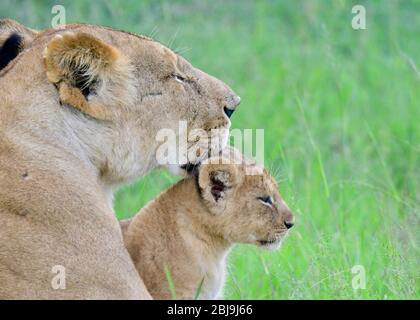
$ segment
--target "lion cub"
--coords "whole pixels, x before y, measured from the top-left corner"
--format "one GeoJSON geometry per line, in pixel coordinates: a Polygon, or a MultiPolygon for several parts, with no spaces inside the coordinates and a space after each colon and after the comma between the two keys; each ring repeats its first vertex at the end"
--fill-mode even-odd
{"type": "Polygon", "coordinates": [[[125,244],[141,277],[154,299],[168,299],[172,298],[169,282],[169,274],[178,299],[194,299],[199,292],[199,299],[220,299],[225,277],[225,260],[234,243],[247,243],[270,249],[278,248],[282,239],[293,225],[293,217],[289,209],[279,194],[277,184],[266,170],[255,166],[244,160],[241,164],[228,164],[225,158],[219,157],[209,159],[201,164],[192,177],[182,180],[164,192],[142,209],[133,219],[121,221],[125,244]],[[259,175],[248,174],[259,170],[259,175]]]}

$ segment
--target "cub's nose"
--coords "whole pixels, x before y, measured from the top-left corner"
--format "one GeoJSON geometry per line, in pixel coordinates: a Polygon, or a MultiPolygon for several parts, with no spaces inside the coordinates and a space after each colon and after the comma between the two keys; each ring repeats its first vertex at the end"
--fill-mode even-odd
{"type": "Polygon", "coordinates": [[[225,106],[224,108],[224,112],[227,116],[229,119],[233,113],[234,112],[236,107],[240,104],[241,98],[239,96],[235,95],[231,98],[231,106],[225,106]]]}
{"type": "Polygon", "coordinates": [[[294,226],[295,222],[294,216],[289,208],[285,202],[283,202],[284,206],[283,211],[284,226],[288,229],[292,228],[294,226]]]}
{"type": "Polygon", "coordinates": [[[228,118],[230,118],[234,111],[233,109],[230,109],[225,106],[224,108],[224,112],[228,118]]]}

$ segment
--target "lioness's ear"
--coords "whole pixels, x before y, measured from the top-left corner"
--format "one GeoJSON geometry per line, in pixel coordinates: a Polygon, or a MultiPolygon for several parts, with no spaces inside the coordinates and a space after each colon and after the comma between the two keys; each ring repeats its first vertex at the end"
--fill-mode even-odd
{"type": "Polygon", "coordinates": [[[87,98],[96,84],[101,83],[106,83],[113,73],[117,73],[119,68],[120,52],[114,47],[105,43],[91,35],[84,33],[65,33],[56,36],[49,42],[44,52],[44,61],[47,73],[47,79],[58,87],[61,102],[68,104],[93,117],[99,119],[107,119],[110,111],[103,105],[96,103],[89,102],[87,98]]]}
{"type": "Polygon", "coordinates": [[[4,42],[0,48],[0,70],[7,66],[9,62],[16,58],[16,57],[22,49],[22,45],[23,39],[20,35],[16,33],[12,33],[4,42]]]}
{"type": "Polygon", "coordinates": [[[17,55],[30,45],[37,33],[36,31],[26,27],[22,25],[16,21],[9,19],[0,19],[0,70],[2,69],[12,61],[16,58],[17,55]]]}
{"type": "Polygon", "coordinates": [[[226,191],[230,188],[237,182],[238,174],[238,170],[236,165],[232,164],[220,164],[206,163],[201,165],[199,172],[198,182],[201,189],[206,193],[210,194],[216,202],[225,197],[226,191]]]}

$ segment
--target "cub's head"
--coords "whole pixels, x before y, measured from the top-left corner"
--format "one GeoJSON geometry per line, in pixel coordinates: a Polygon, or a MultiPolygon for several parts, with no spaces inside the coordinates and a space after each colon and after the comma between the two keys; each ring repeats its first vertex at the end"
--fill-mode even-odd
{"type": "MultiPolygon", "coordinates": [[[[90,120],[103,124],[113,131],[113,155],[125,155],[125,159],[118,158],[118,161],[147,161],[150,167],[164,165],[177,169],[199,162],[210,155],[215,155],[226,145],[230,124],[230,117],[240,101],[239,97],[223,82],[194,67],[186,60],[163,45],[148,38],[108,28],[85,25],[69,25],[66,30],[44,32],[48,39],[43,55],[47,78],[56,87],[61,104],[73,107],[90,120]]],[[[108,160],[108,166],[113,160],[108,160]]]]}
{"type": "Polygon", "coordinates": [[[232,164],[232,158],[228,159],[223,157],[213,157],[203,162],[197,172],[197,184],[202,202],[207,209],[207,216],[203,217],[212,232],[232,243],[236,242],[253,244],[268,249],[277,249],[290,228],[294,225],[294,218],[289,208],[280,195],[276,181],[268,174],[266,170],[255,165],[246,160],[232,164]]]}

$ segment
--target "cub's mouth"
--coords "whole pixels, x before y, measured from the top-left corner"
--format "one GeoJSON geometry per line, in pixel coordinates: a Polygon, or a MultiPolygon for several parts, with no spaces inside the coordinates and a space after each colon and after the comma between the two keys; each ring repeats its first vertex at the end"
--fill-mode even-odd
{"type": "Polygon", "coordinates": [[[262,240],[258,240],[259,245],[264,246],[270,245],[280,241],[280,238],[276,238],[278,239],[262,240]]]}
{"type": "Polygon", "coordinates": [[[271,238],[267,239],[257,240],[258,245],[262,248],[269,250],[275,250],[279,248],[281,244],[283,237],[279,236],[280,237],[271,238]]]}

